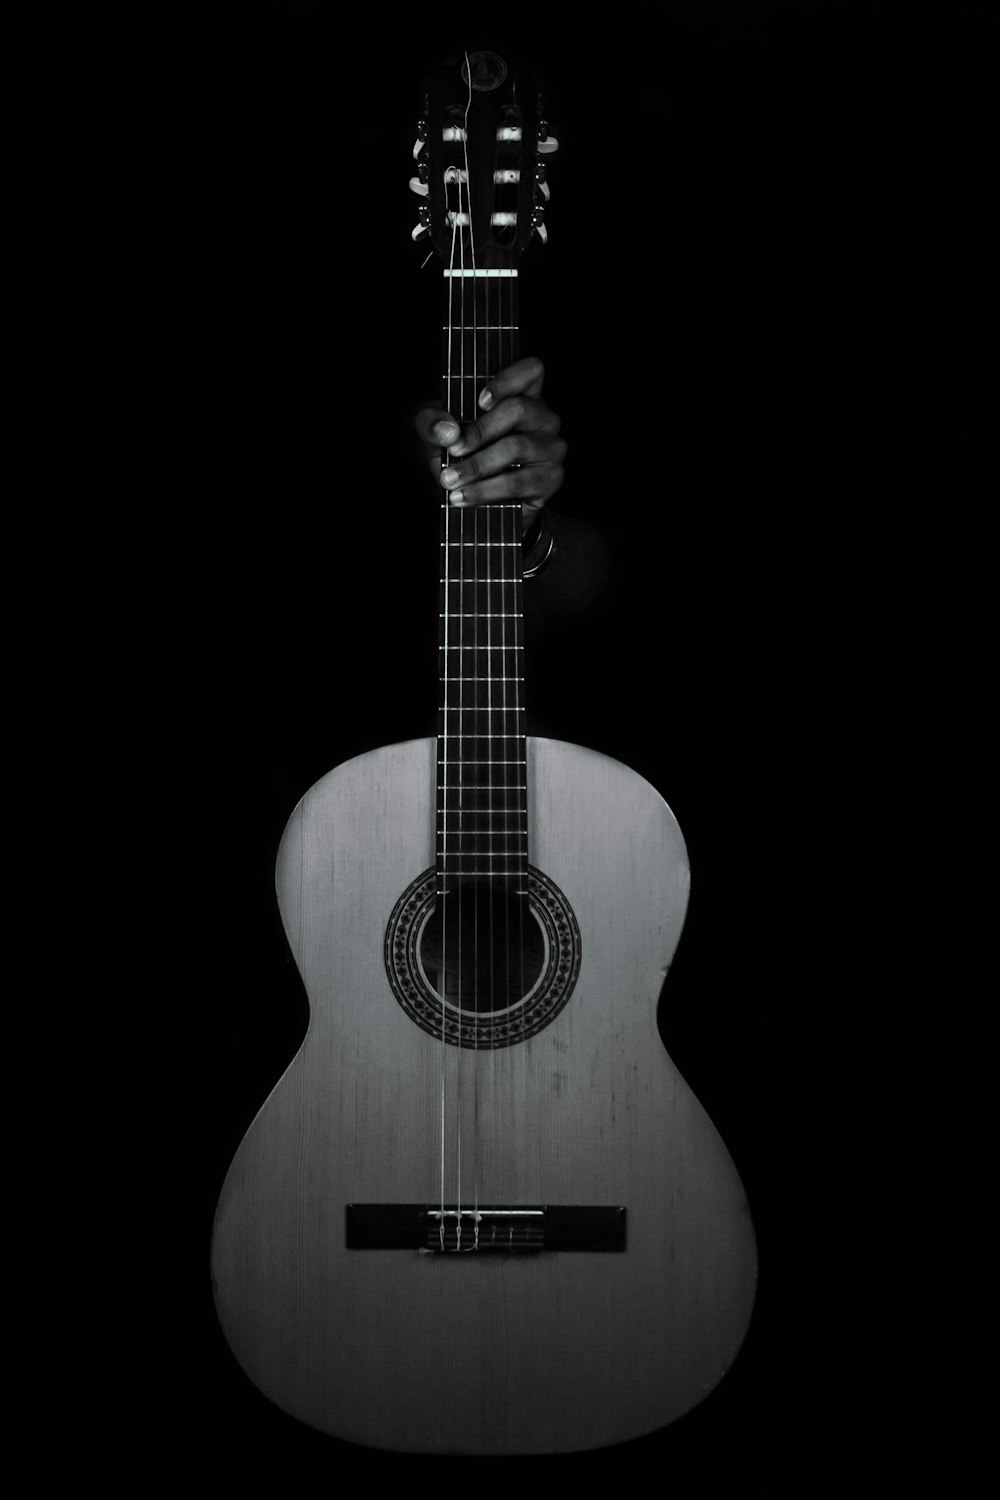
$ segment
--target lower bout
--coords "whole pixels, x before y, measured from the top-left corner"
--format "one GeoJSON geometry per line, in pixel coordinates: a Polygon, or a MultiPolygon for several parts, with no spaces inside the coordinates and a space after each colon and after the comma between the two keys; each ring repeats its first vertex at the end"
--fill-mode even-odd
{"type": "MultiPolygon", "coordinates": [[[[708,1280],[691,1259],[634,1246],[623,1254],[550,1252],[520,1256],[435,1255],[409,1251],[341,1251],[327,1261],[329,1275],[300,1278],[293,1294],[286,1284],[280,1299],[285,1313],[267,1337],[244,1344],[245,1368],[266,1395],[295,1417],[332,1435],[363,1444],[398,1451],[483,1454],[566,1452],[606,1446],[664,1427],[707,1395],[733,1361],[749,1320],[753,1280],[752,1263],[717,1266],[708,1280]]],[[[274,1309],[276,1286],[265,1291],[274,1309]]]]}

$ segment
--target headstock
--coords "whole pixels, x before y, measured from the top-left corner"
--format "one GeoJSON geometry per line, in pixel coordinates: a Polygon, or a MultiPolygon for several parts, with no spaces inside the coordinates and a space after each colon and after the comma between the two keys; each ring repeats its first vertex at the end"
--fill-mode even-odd
{"type": "Polygon", "coordinates": [[[409,185],[423,200],[413,238],[429,237],[438,256],[449,266],[513,270],[534,233],[545,243],[544,209],[549,196],[543,157],[559,147],[543,119],[536,84],[526,68],[489,51],[467,51],[437,68],[428,83],[425,111],[414,150],[418,173],[409,185]]]}

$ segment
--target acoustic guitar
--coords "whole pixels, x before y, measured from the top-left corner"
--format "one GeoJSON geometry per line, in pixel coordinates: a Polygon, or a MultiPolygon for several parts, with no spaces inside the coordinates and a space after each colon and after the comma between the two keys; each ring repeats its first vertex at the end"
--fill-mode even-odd
{"type": "MultiPolygon", "coordinates": [[[[665,1426],[711,1392],[733,1362],[750,1321],[756,1274],[755,1238],[745,1194],[724,1143],[661,1046],[655,1009],[683,924],[690,880],[684,841],[671,811],[649,783],[603,754],[525,733],[521,504],[460,507],[440,507],[438,736],[376,749],[330,771],[295,807],[280,844],[276,880],[281,918],[310,1003],[310,1025],[300,1049],[251,1125],[226,1178],[217,1212],[211,1259],[218,1316],[236,1359],[263,1394],[297,1419],[338,1438],[396,1451],[500,1455],[568,1452],[617,1443],[665,1426]]],[[[532,236],[543,236],[551,138],[529,73],[492,52],[464,54],[432,75],[416,149],[419,226],[443,270],[444,406],[467,422],[488,378],[518,355],[518,267],[532,236]]]]}

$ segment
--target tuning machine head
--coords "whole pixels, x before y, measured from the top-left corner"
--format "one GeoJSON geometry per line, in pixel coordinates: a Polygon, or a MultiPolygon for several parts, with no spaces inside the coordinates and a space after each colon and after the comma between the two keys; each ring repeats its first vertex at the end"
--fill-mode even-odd
{"type": "Polygon", "coordinates": [[[538,137],[537,148],[540,154],[552,154],[559,150],[559,142],[556,137],[549,135],[549,124],[546,119],[540,118],[538,128],[538,137]]]}

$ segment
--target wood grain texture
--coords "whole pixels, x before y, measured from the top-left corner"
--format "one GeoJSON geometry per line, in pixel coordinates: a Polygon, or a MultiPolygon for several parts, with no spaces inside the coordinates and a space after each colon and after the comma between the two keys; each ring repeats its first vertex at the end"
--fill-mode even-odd
{"type": "Polygon", "coordinates": [[[217,1213],[212,1259],[219,1317],[236,1358],[263,1393],[302,1421],[342,1438],[394,1450],[500,1454],[579,1450],[621,1441],[664,1426],[707,1395],[732,1362],[750,1321],[756,1270],[754,1234],[742,1187],[723,1142],[663,1049],[655,1024],[656,1001],[680,933],[687,899],[688,865],[678,824],[656,791],[627,768],[593,752],[553,740],[528,740],[530,857],[566,894],[579,922],[583,963],[574,994],[552,1025],[522,1044],[481,1055],[441,1044],[410,1021],[393,996],[382,961],[384,932],[399,893],[434,860],[435,741],[414,741],[365,754],[323,777],[295,809],[281,845],[277,874],[280,909],[312,1009],[307,1038],[249,1129],[227,1177],[217,1213]],[[346,1202],[436,1202],[441,1196],[441,1087],[445,1087],[447,1200],[456,1199],[457,1127],[461,1121],[463,1202],[501,1203],[625,1204],[629,1246],[624,1254],[567,1253],[505,1258],[344,1249],[346,1202]]]}

